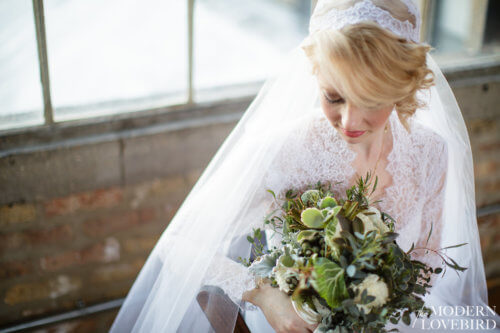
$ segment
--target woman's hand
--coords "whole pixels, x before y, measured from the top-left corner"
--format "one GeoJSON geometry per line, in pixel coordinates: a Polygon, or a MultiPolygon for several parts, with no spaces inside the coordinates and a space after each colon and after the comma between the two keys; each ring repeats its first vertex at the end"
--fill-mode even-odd
{"type": "Polygon", "coordinates": [[[293,307],[290,297],[276,288],[271,287],[269,283],[266,283],[255,289],[246,292],[243,296],[243,300],[248,301],[260,307],[269,323],[277,333],[308,333],[313,332],[317,325],[311,325],[304,321],[296,312],[293,307]]]}

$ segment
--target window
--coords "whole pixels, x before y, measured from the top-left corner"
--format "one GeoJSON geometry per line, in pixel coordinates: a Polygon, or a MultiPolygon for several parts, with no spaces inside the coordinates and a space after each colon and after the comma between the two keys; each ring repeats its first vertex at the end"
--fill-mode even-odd
{"type": "Polygon", "coordinates": [[[307,26],[311,5],[310,0],[258,0],[239,2],[228,0],[106,0],[3,0],[0,5],[0,37],[2,41],[0,71],[3,79],[0,85],[0,130],[72,120],[183,104],[256,92],[259,86],[285,54],[307,34],[307,26]]]}
{"type": "Polygon", "coordinates": [[[489,0],[420,0],[420,4],[423,14],[423,25],[426,31],[424,39],[432,45],[435,49],[435,53],[446,61],[446,56],[453,57],[457,57],[465,59],[475,56],[484,56],[489,54],[493,55],[498,52],[499,35],[500,31],[498,23],[495,17],[498,17],[499,7],[498,1],[489,0]]]}
{"type": "MultiPolygon", "coordinates": [[[[311,9],[317,0],[258,0],[246,1],[222,0],[1,0],[0,5],[0,72],[2,79],[0,86],[0,131],[17,128],[167,107],[253,95],[289,51],[306,36],[311,9]]],[[[500,33],[498,21],[499,1],[489,0],[417,0],[423,15],[423,38],[436,48],[436,53],[449,56],[442,58],[450,63],[459,58],[488,54],[498,58],[500,43],[500,33]]]]}
{"type": "Polygon", "coordinates": [[[435,3],[435,12],[432,39],[431,38],[432,43],[436,48],[438,52],[458,52],[463,50],[467,47],[467,43],[469,36],[471,20],[471,16],[469,14],[471,11],[471,2],[467,0],[442,0],[435,3]],[[460,22],[460,24],[455,23],[460,22]]]}
{"type": "Polygon", "coordinates": [[[238,94],[248,85],[254,83],[260,83],[273,72],[283,57],[298,44],[307,34],[311,5],[309,1],[301,0],[290,1],[278,0],[259,0],[245,1],[223,0],[196,0],[195,5],[195,42],[194,83],[196,100],[203,100],[214,96],[213,91],[225,88],[225,94],[229,94],[231,90],[238,94]]]}
{"type": "Polygon", "coordinates": [[[187,1],[139,0],[44,0],[45,16],[52,105],[55,121],[61,121],[144,109],[166,105],[186,103],[187,97],[187,1]]]}
{"type": "Polygon", "coordinates": [[[0,4],[0,78],[0,130],[14,126],[28,126],[43,123],[43,103],[38,62],[37,45],[31,0],[2,0],[0,4]]]}
{"type": "Polygon", "coordinates": [[[488,51],[492,51],[496,50],[497,52],[500,48],[500,19],[499,21],[500,13],[500,1],[490,0],[488,3],[488,7],[486,19],[486,24],[484,36],[484,41],[485,47],[488,51]]]}

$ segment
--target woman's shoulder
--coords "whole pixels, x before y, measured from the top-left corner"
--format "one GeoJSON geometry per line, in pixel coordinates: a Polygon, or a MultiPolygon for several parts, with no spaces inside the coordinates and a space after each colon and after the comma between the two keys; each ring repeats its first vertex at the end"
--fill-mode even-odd
{"type": "Polygon", "coordinates": [[[442,175],[447,166],[448,156],[448,149],[446,140],[438,133],[431,128],[417,122],[412,123],[410,138],[411,137],[412,146],[416,147],[416,153],[418,154],[418,158],[426,169],[428,176],[435,176],[442,175]]]}
{"type": "Polygon", "coordinates": [[[429,154],[432,157],[446,155],[447,149],[447,145],[446,141],[442,136],[432,129],[418,122],[414,121],[411,125],[410,139],[414,147],[417,147],[419,153],[429,154]]]}

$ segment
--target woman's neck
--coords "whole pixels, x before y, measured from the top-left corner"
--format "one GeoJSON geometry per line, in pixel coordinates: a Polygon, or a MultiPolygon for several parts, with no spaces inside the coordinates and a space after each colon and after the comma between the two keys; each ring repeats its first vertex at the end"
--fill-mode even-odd
{"type": "Polygon", "coordinates": [[[375,163],[384,152],[385,149],[384,146],[387,146],[387,133],[384,133],[384,128],[379,132],[374,134],[370,139],[365,142],[361,142],[356,144],[348,144],[349,148],[357,154],[358,158],[372,164],[371,162],[375,163]]]}

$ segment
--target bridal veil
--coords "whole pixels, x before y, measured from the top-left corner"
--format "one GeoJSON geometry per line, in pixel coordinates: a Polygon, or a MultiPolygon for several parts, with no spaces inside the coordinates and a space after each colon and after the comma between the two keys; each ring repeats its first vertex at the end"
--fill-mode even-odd
{"type": "MultiPolygon", "coordinates": [[[[133,285],[112,326],[111,332],[209,332],[214,331],[197,303],[196,298],[213,257],[218,253],[235,260],[239,256],[246,257],[250,256],[250,245],[246,240],[246,233],[251,232],[251,225],[260,224],[271,205],[272,198],[261,186],[267,168],[286,143],[291,128],[300,128],[301,119],[319,106],[319,90],[308,59],[299,45],[291,51],[276,75],[268,79],[231,133],[225,140],[159,239],[133,285]]],[[[427,107],[417,110],[414,120],[430,128],[443,137],[448,145],[448,163],[443,218],[442,247],[464,243],[468,245],[446,250],[447,254],[468,270],[457,275],[450,270],[436,285],[426,302],[437,309],[444,306],[474,306],[483,309],[484,316],[475,312],[464,317],[489,320],[499,325],[498,316],[487,309],[487,292],[476,217],[472,152],[463,117],[448,83],[430,54],[426,62],[435,75],[435,85],[427,91],[419,92],[421,99],[427,102],[427,107]]],[[[392,31],[418,42],[419,23],[414,27],[407,27],[405,23],[384,25],[384,20],[369,10],[346,12],[353,7],[311,20],[311,30],[325,28],[325,24],[338,29],[338,20],[343,20],[342,24],[354,24],[362,20],[372,20],[392,31]]],[[[418,16],[418,11],[411,0],[401,0],[418,16]]],[[[237,309],[224,320],[234,323],[237,315],[237,309]]],[[[355,3],[360,6],[374,6],[370,0],[355,3]]],[[[208,299],[208,309],[215,303],[208,299]]],[[[317,8],[325,1],[320,0],[317,8]]],[[[297,135],[306,135],[299,131],[297,135]]]]}

